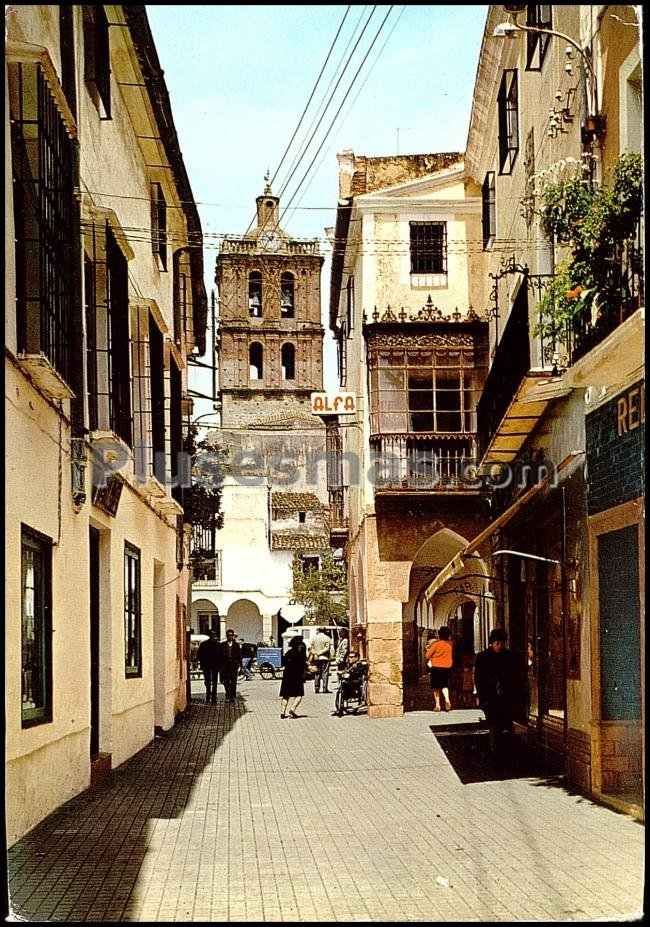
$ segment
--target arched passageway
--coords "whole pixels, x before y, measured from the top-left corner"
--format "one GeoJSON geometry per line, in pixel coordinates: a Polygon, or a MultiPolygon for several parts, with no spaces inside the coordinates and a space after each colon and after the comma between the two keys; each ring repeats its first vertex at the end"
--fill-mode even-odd
{"type": "Polygon", "coordinates": [[[239,641],[244,641],[255,644],[263,640],[263,619],[258,607],[254,602],[248,599],[243,598],[237,600],[231,604],[228,610],[225,623],[228,628],[232,628],[235,632],[239,641]]]}

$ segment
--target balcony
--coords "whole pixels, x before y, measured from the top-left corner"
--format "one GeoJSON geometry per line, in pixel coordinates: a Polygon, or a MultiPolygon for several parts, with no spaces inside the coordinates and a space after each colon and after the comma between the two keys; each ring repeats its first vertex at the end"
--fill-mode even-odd
{"type": "Polygon", "coordinates": [[[349,533],[349,521],[347,513],[347,487],[341,487],[329,490],[329,513],[330,541],[333,546],[340,546],[347,541],[349,533]]]}
{"type": "Polygon", "coordinates": [[[481,489],[476,476],[477,458],[473,450],[475,443],[471,436],[462,436],[462,440],[443,440],[437,435],[417,435],[396,434],[371,437],[370,443],[373,460],[373,477],[376,494],[429,493],[441,494],[456,493],[476,493],[481,489]]]}

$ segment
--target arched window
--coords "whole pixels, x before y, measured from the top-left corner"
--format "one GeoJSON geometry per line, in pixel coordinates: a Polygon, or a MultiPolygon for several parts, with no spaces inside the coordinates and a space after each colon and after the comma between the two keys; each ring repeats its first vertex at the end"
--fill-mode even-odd
{"type": "Polygon", "coordinates": [[[263,346],[259,343],[255,342],[250,345],[249,354],[249,364],[250,362],[249,376],[251,380],[263,380],[263,346]]]}
{"type": "Polygon", "coordinates": [[[286,343],[281,347],[282,379],[285,380],[295,380],[295,349],[294,345],[290,343],[286,343]]]}
{"type": "Polygon", "coordinates": [[[281,318],[293,318],[295,313],[294,300],[294,276],[290,273],[283,273],[281,277],[281,318]]]}
{"type": "Polygon", "coordinates": [[[262,275],[260,271],[252,271],[249,275],[248,293],[249,297],[249,313],[251,317],[262,317],[262,275]]]}

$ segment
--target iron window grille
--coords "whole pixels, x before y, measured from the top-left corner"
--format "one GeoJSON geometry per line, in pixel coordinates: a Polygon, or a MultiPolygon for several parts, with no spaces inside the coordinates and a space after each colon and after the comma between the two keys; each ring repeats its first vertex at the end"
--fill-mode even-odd
{"type": "Polygon", "coordinates": [[[164,344],[163,336],[151,313],[149,313],[149,343],[151,414],[151,427],[153,462],[153,474],[160,483],[165,485],[166,479],[166,433],[164,344]]]}
{"type": "Polygon", "coordinates": [[[77,150],[61,116],[41,70],[38,64],[8,63],[10,99],[15,227],[16,291],[18,351],[28,355],[43,355],[68,384],[74,375],[71,366],[72,321],[76,313],[77,290],[70,282],[75,280],[80,236],[79,207],[74,194],[77,165],[77,150]]]}
{"type": "Polygon", "coordinates": [[[199,560],[193,565],[193,578],[197,581],[205,581],[214,582],[220,585],[222,580],[221,557],[221,551],[214,551],[214,556],[199,560]]]}
{"type": "Polygon", "coordinates": [[[99,112],[100,118],[111,119],[110,64],[110,48],[109,25],[105,10],[103,5],[82,5],[84,42],[84,77],[90,91],[91,96],[99,112]]]}
{"type": "Polygon", "coordinates": [[[260,271],[251,271],[248,280],[248,291],[249,313],[250,317],[262,318],[262,275],[260,271]]]}
{"type": "Polygon", "coordinates": [[[486,173],[482,188],[482,220],[483,246],[484,250],[490,246],[496,235],[496,195],[495,172],[491,171],[486,173]]]}
{"type": "Polygon", "coordinates": [[[172,496],[179,504],[182,502],[183,484],[191,478],[191,473],[186,472],[188,468],[184,466],[183,445],[182,389],[182,383],[181,372],[172,358],[170,364],[170,444],[172,491],[172,496]]]}
{"type": "Polygon", "coordinates": [[[192,298],[190,258],[186,251],[181,249],[174,252],[173,267],[173,336],[176,344],[181,345],[183,337],[188,329],[188,318],[191,313],[191,302],[192,298]]]}
{"type": "MultiPolygon", "coordinates": [[[[527,58],[526,69],[530,71],[537,71],[541,70],[552,36],[548,34],[528,32],[526,37],[527,41],[527,58]]],[[[544,5],[528,4],[527,9],[527,25],[535,28],[552,29],[552,5],[544,5]]]]}
{"type": "Polygon", "coordinates": [[[136,547],[125,541],[124,558],[124,624],[125,646],[125,677],[142,677],[141,631],[141,573],[140,550],[136,547]]]}
{"type": "Polygon", "coordinates": [[[506,69],[503,73],[498,96],[499,159],[499,173],[502,175],[511,173],[519,150],[518,92],[518,69],[506,69]]]}
{"type": "Polygon", "coordinates": [[[281,276],[281,318],[294,318],[295,312],[295,291],[294,276],[290,273],[283,273],[281,276]]]}
{"type": "Polygon", "coordinates": [[[52,540],[22,524],[21,529],[21,724],[23,728],[52,721],[52,651],[51,644],[52,626],[51,615],[52,593],[51,582],[52,540]]]}
{"type": "Polygon", "coordinates": [[[75,119],[77,115],[76,82],[74,30],[74,19],[73,6],[67,4],[59,6],[59,28],[61,59],[61,84],[70,109],[75,119]]]}
{"type": "Polygon", "coordinates": [[[167,271],[167,208],[161,183],[153,182],[151,186],[151,218],[152,240],[152,253],[157,256],[160,271],[167,271]]]}
{"type": "Polygon", "coordinates": [[[346,311],[347,333],[347,337],[349,337],[354,327],[354,277],[348,277],[346,288],[346,311]]]}
{"type": "Polygon", "coordinates": [[[342,389],[347,385],[347,340],[348,336],[347,329],[347,323],[343,321],[339,329],[337,336],[337,353],[339,384],[342,389]]]}
{"type": "Polygon", "coordinates": [[[85,305],[87,340],[87,374],[89,421],[90,430],[112,431],[131,448],[133,444],[131,408],[131,375],[129,359],[128,264],[108,225],[100,226],[93,224],[86,234],[86,252],[84,259],[85,305]]]}
{"type": "Polygon", "coordinates": [[[447,224],[443,222],[410,222],[410,244],[411,274],[447,274],[447,224]]]}

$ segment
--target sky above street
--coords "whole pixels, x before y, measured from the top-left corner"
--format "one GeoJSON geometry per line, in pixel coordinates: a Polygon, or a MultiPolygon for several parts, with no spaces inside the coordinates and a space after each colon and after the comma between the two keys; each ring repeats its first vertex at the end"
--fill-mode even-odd
{"type": "MultiPolygon", "coordinates": [[[[254,214],[255,198],[262,191],[267,168],[273,177],[342,21],[340,34],[297,136],[272,187],[278,194],[302,143],[310,136],[314,121],[336,83],[373,7],[360,5],[347,6],[193,6],[162,5],[146,7],[170,95],[174,118],[193,192],[199,206],[205,240],[206,285],[212,290],[219,233],[243,234],[254,214]]],[[[336,152],[351,148],[356,154],[385,155],[464,150],[476,69],[487,6],[412,5],[388,7],[376,7],[308,151],[282,196],[281,209],[286,205],[317,151],[315,163],[281,223],[285,231],[297,237],[324,237],[324,227],[334,225],[338,187],[336,152]],[[387,13],[387,18],[327,138],[322,138],[387,13]]],[[[330,335],[326,336],[325,386],[336,387],[335,351],[330,335]]],[[[326,327],[330,262],[323,267],[323,319],[326,327]]],[[[210,377],[194,374],[192,388],[207,391],[210,377]]],[[[198,402],[194,412],[208,412],[210,403],[198,402]]],[[[327,259],[330,250],[323,240],[320,245],[327,259]]]]}

